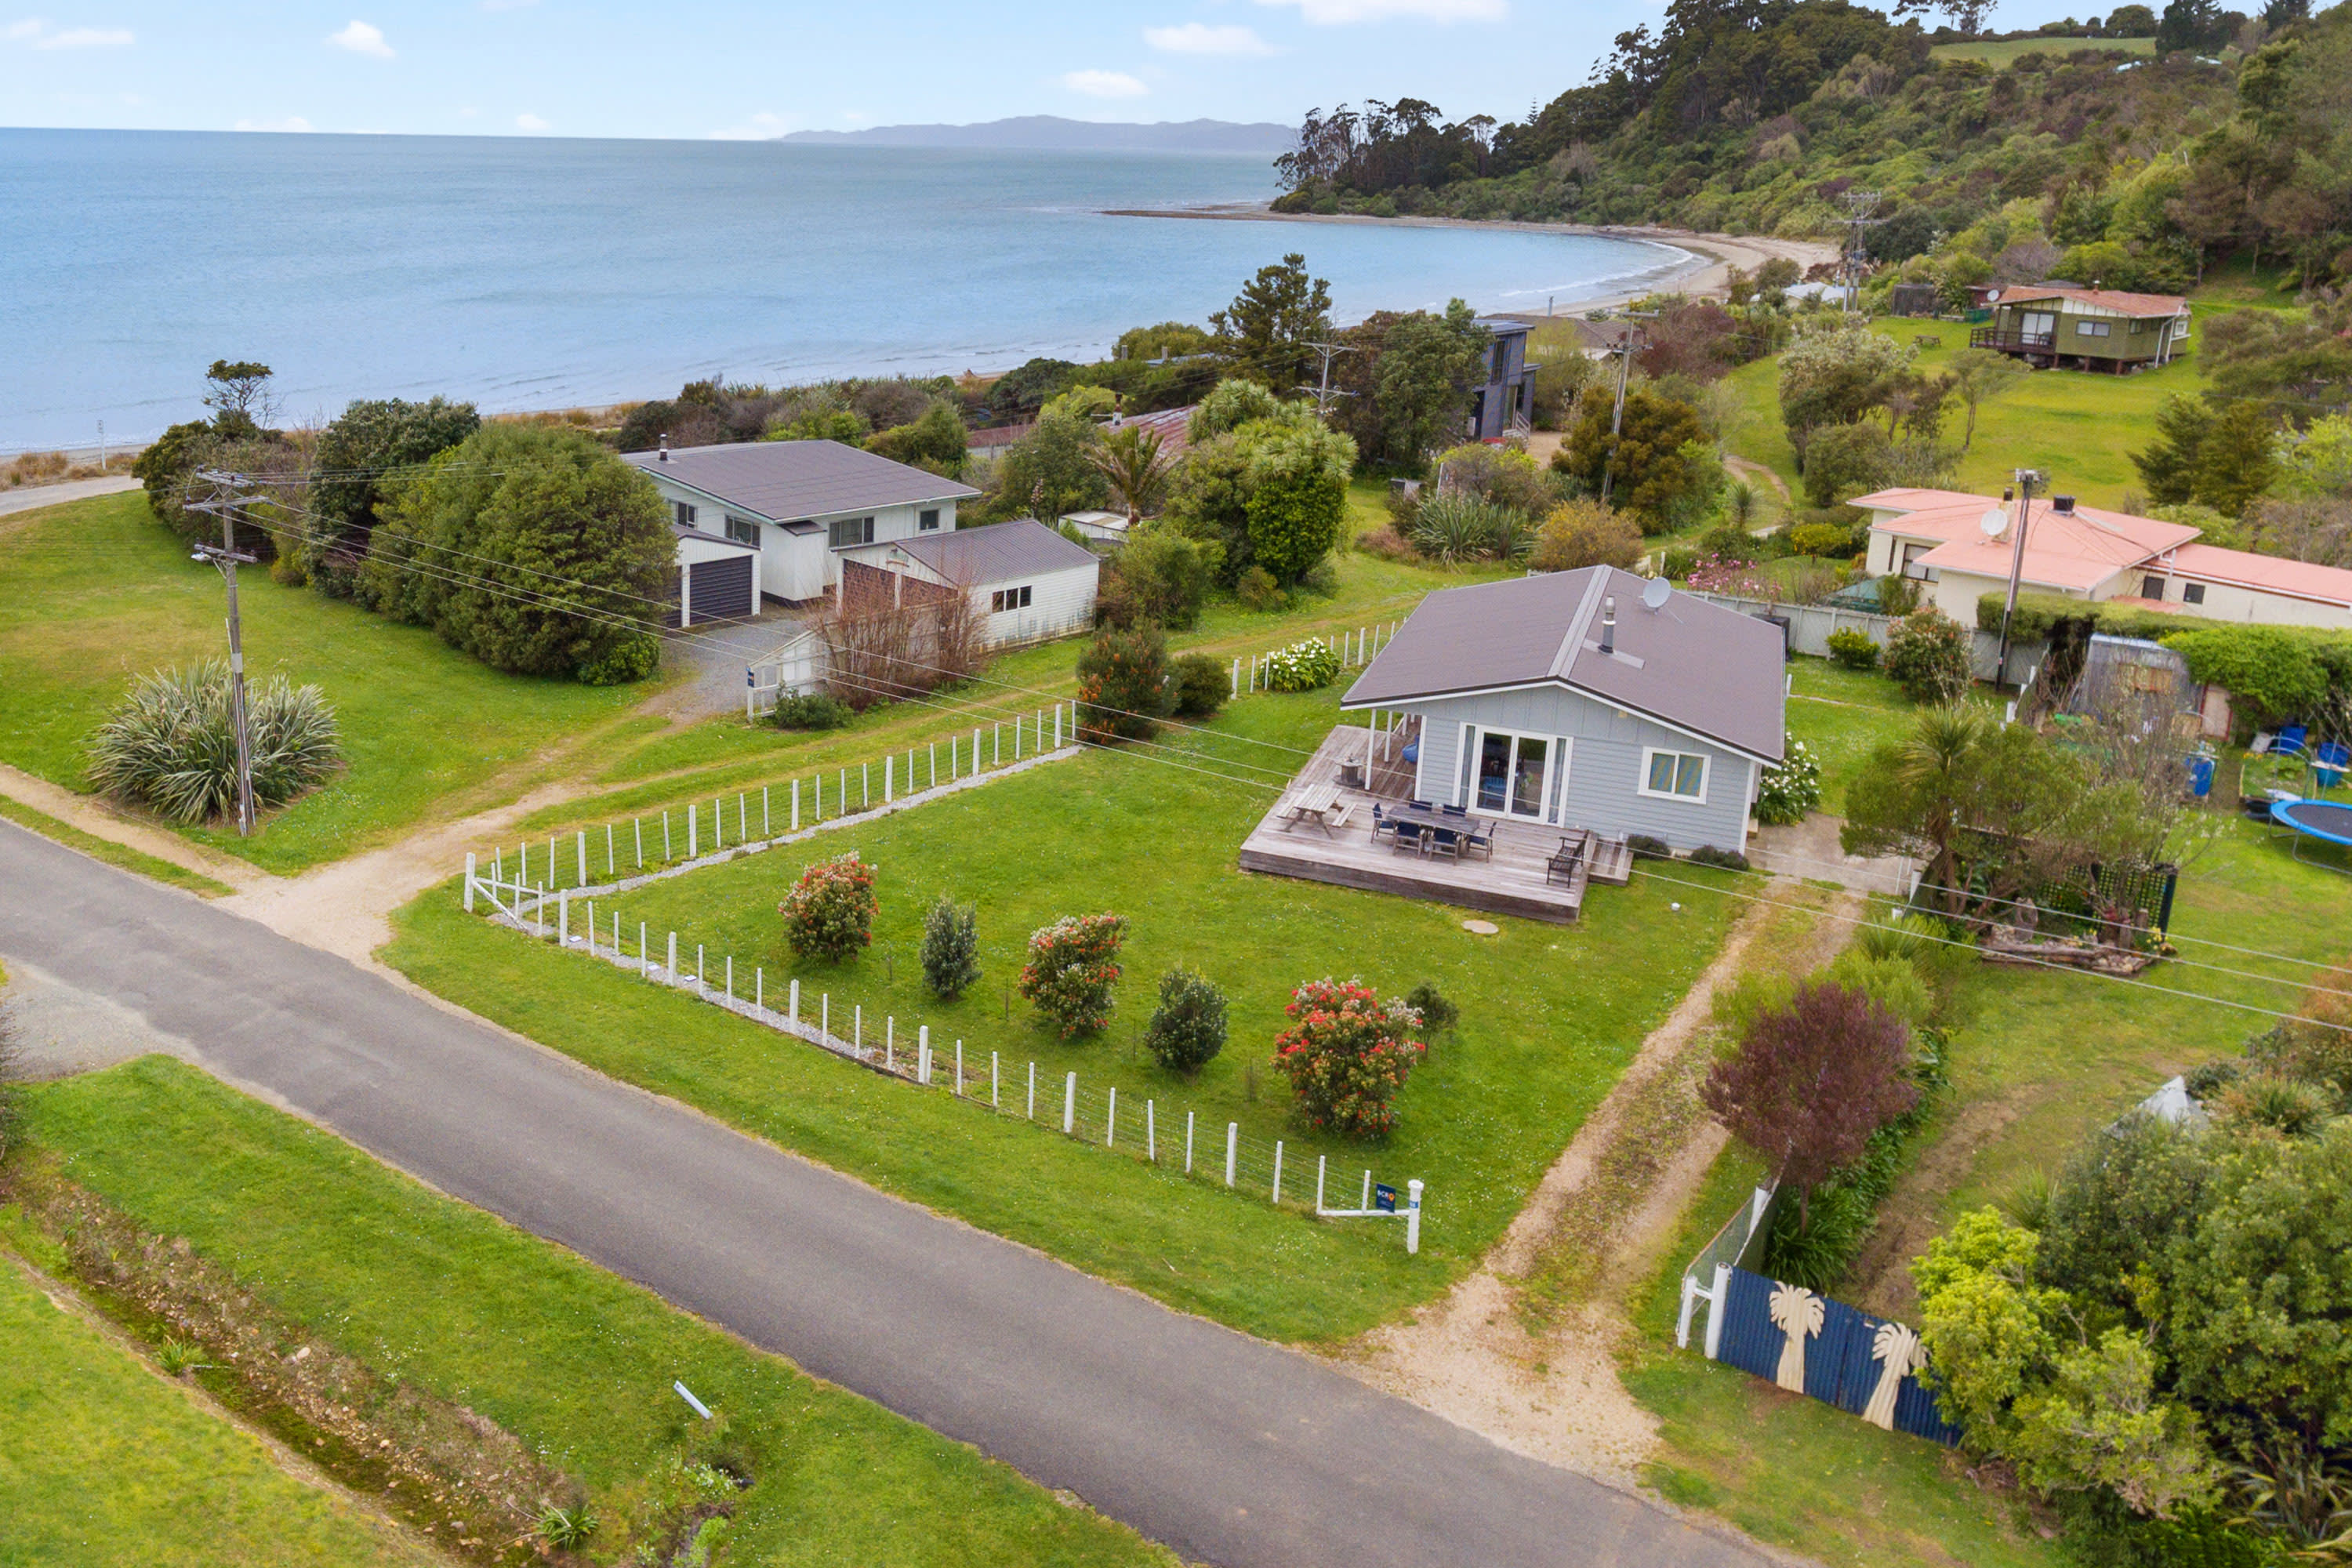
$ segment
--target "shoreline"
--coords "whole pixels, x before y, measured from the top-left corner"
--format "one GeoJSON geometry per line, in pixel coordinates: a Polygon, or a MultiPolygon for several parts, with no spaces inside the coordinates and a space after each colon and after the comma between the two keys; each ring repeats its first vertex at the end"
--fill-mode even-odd
{"type": "MultiPolygon", "coordinates": [[[[1288,214],[1274,212],[1268,203],[1227,203],[1184,208],[1102,208],[1102,216],[1213,221],[1296,223],[1466,229],[1632,240],[1683,253],[1685,259],[1640,293],[1596,296],[1570,302],[1578,311],[1617,307],[1650,293],[1672,290],[1696,296],[1722,295],[1732,267],[1752,271],[1769,258],[1787,258],[1804,268],[1836,259],[1838,247],[1831,241],[1699,232],[1650,225],[1600,225],[1417,216],[1383,216],[1360,214],[1288,214]]],[[[1502,310],[1490,313],[1541,321],[1541,312],[1502,310]]]]}

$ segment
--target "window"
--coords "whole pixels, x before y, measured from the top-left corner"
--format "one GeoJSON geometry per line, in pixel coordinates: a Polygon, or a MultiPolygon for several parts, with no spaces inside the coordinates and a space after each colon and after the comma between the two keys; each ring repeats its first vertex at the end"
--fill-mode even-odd
{"type": "Polygon", "coordinates": [[[2083,337],[2104,338],[2111,335],[2111,324],[2104,321],[2078,321],[2075,324],[2076,334],[2083,337]]]}
{"type": "Polygon", "coordinates": [[[1477,809],[1538,820],[1543,817],[1549,766],[1553,752],[1550,738],[1481,730],[1478,736],[1474,800],[1477,809]]]}
{"type": "Polygon", "coordinates": [[[927,509],[920,511],[919,518],[919,531],[937,531],[940,525],[940,510],[937,509],[927,509]]]}
{"type": "Polygon", "coordinates": [[[868,517],[836,520],[829,524],[829,542],[832,548],[845,548],[873,542],[875,519],[868,517]]]}
{"type": "Polygon", "coordinates": [[[992,613],[1002,613],[1031,607],[1033,585],[1024,585],[1019,587],[998,590],[992,594],[992,613]]]}
{"type": "Polygon", "coordinates": [[[1704,754],[1680,753],[1652,748],[1643,749],[1643,783],[1639,792],[1644,795],[1684,800],[1698,804],[1705,803],[1707,759],[1704,754]]]}
{"type": "Polygon", "coordinates": [[[2129,331],[2131,335],[2141,335],[2147,331],[2149,324],[2147,321],[2135,319],[2129,322],[2129,331]]]}
{"type": "Polygon", "coordinates": [[[730,539],[757,547],[761,544],[761,529],[757,522],[730,514],[725,519],[726,536],[730,539]]]}
{"type": "Polygon", "coordinates": [[[2187,604],[2200,605],[2205,602],[2206,586],[2199,583],[2185,583],[2182,588],[2182,601],[2187,604]]]}
{"type": "Polygon", "coordinates": [[[675,518],[677,525],[690,528],[696,525],[697,509],[695,505],[682,500],[674,502],[675,518]]]}
{"type": "Polygon", "coordinates": [[[2053,312],[2027,310],[2021,314],[2021,333],[2027,339],[2047,342],[2054,333],[2057,318],[2053,312]]]}
{"type": "Polygon", "coordinates": [[[2160,602],[2165,596],[2163,577],[2151,575],[2143,578],[2141,597],[2160,602]]]}

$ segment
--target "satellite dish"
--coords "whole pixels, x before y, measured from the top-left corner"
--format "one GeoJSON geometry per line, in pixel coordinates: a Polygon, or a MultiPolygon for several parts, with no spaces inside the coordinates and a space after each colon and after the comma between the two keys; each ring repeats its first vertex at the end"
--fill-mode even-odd
{"type": "Polygon", "coordinates": [[[1645,607],[1654,612],[1663,608],[1669,599],[1673,591],[1671,583],[1665,577],[1661,576],[1650,579],[1643,591],[1643,602],[1645,607]]]}
{"type": "Polygon", "coordinates": [[[1999,508],[1990,509],[1980,516],[1979,527],[1988,539],[1997,537],[2008,527],[2009,520],[2006,512],[1999,508]]]}

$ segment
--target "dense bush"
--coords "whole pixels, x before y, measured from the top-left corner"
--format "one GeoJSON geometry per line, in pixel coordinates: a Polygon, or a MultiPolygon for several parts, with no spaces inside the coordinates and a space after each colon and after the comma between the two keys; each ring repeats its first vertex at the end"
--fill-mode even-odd
{"type": "Polygon", "coordinates": [[[581,684],[592,687],[605,687],[630,684],[651,676],[659,667],[663,645],[659,637],[648,632],[628,634],[611,642],[602,653],[593,655],[578,666],[576,676],[581,684]]]}
{"type": "Polygon", "coordinates": [[[1331,683],[1340,673],[1339,657],[1328,641],[1310,637],[1272,652],[1267,656],[1265,678],[1269,689],[1278,692],[1297,692],[1319,689],[1331,683]]]}
{"type": "Polygon", "coordinates": [[[1926,607],[1890,626],[1882,658],[1883,667],[1912,701],[1926,704],[1942,704],[1958,701],[1969,689],[1972,639],[1969,631],[1937,610],[1926,607]]]}
{"type": "Polygon", "coordinates": [[[1227,1003],[1222,993],[1202,975],[1180,966],[1167,972],[1160,982],[1158,1005],[1143,1035],[1146,1048],[1164,1068],[1189,1075],[1194,1074],[1220,1053],[1227,1038],[1227,1003]]]}
{"type": "Polygon", "coordinates": [[[1289,596],[1274,576],[1263,567],[1253,564],[1241,574],[1235,584],[1235,596],[1244,608],[1259,613],[1278,613],[1288,606],[1289,596]]]}
{"type": "Polygon", "coordinates": [[[1450,1032],[1459,1021],[1459,1006],[1444,995],[1433,982],[1422,982],[1405,994],[1404,1002],[1420,1016],[1424,1033],[1450,1032]]]}
{"type": "Polygon", "coordinates": [[[1078,737],[1083,741],[1149,740],[1158,730],[1158,721],[1171,713],[1176,702],[1168,674],[1164,637],[1154,626],[1130,631],[1106,629],[1097,634],[1077,659],[1078,737]]]}
{"type": "Polygon", "coordinates": [[[1796,824],[1821,804],[1821,764],[1804,742],[1790,735],[1786,742],[1782,763],[1763,770],[1754,815],[1759,823],[1779,826],[1796,824]]]}
{"type": "Polygon", "coordinates": [[[927,984],[941,998],[953,1001],[978,980],[981,971],[975,908],[969,905],[960,906],[943,893],[926,913],[919,955],[927,984]]]}
{"type": "Polygon", "coordinates": [[[960,474],[967,458],[968,434],[963,420],[951,404],[942,400],[933,402],[916,420],[878,432],[866,443],[867,449],[890,459],[950,477],[960,474]]]}
{"type": "Polygon", "coordinates": [[[1174,660],[1171,670],[1175,694],[1174,713],[1185,719],[1205,719],[1217,713],[1229,697],[1233,684],[1229,668],[1208,655],[1186,654],[1174,660]]]}
{"type": "Polygon", "coordinates": [[[1739,851],[1711,846],[1702,846],[1692,850],[1687,858],[1694,865],[1742,872],[1750,869],[1747,857],[1739,851]]]}
{"type": "MultiPolygon", "coordinates": [[[[236,745],[230,708],[229,670],[225,660],[208,660],[184,670],[159,671],[138,679],[88,742],[88,779],[100,792],[149,808],[169,819],[191,824],[235,815],[236,796],[236,745]]],[[[342,763],[335,711],[314,684],[294,689],[282,676],[248,687],[247,700],[250,774],[256,809],[282,805],[325,778],[342,763]]]]}
{"type": "Polygon", "coordinates": [[[1627,837],[1627,844],[1630,854],[1635,858],[1667,859],[1673,857],[1672,847],[1665,840],[1648,835],[1632,834],[1627,837]]]}
{"type": "Polygon", "coordinates": [[[1125,917],[1108,913],[1087,916],[1066,916],[1031,934],[1027,961],[1018,979],[1017,988],[1066,1039],[1107,1026],[1115,1002],[1113,989],[1122,971],[1118,960],[1127,928],[1125,917]]]}
{"type": "Polygon", "coordinates": [[[420,464],[474,436],[482,422],[472,403],[451,404],[437,396],[419,404],[400,399],[354,400],[320,433],[312,459],[314,470],[308,504],[313,517],[296,560],[311,586],[331,596],[347,597],[366,558],[381,507],[401,470],[420,464]]]}
{"type": "Polygon", "coordinates": [[[1382,1136],[1395,1125],[1393,1100],[1427,1047],[1413,1037],[1420,1019],[1402,999],[1381,1004],[1370,987],[1355,979],[1342,984],[1328,978],[1300,984],[1285,1008],[1293,1023],[1276,1037],[1273,1066],[1290,1079],[1300,1113],[1309,1126],[1359,1139],[1382,1136]]]}
{"type": "Polygon", "coordinates": [[[846,703],[824,691],[782,694],[769,717],[770,722],[778,729],[802,731],[820,731],[846,727],[855,718],[856,713],[846,703]]]}
{"type": "Polygon", "coordinates": [[[1630,571],[1640,561],[1643,549],[1640,529],[1633,520],[1614,511],[1595,499],[1586,498],[1562,502],[1545,516],[1538,531],[1528,563],[1538,571],[1566,571],[1602,564],[1630,571]]]}
{"type": "Polygon", "coordinates": [[[808,864],[778,910],[784,919],[787,942],[797,955],[837,963],[848,960],[871,943],[871,924],[877,910],[876,872],[853,851],[840,857],[808,864]]]}
{"type": "Polygon", "coordinates": [[[1833,523],[1803,523],[1789,531],[1789,542],[1793,553],[1827,558],[1846,558],[1859,552],[1852,528],[1833,523]]]}
{"type": "Polygon", "coordinates": [[[1612,502],[1639,520],[1644,532],[1661,532],[1694,520],[1696,504],[1709,500],[1725,482],[1720,463],[1715,458],[1695,410],[1688,405],[1647,389],[1636,389],[1625,400],[1622,433],[1612,435],[1612,405],[1594,397],[1553,459],[1554,468],[1580,482],[1589,493],[1601,494],[1606,483],[1612,502]]]}
{"type": "Polygon", "coordinates": [[[1136,530],[1105,566],[1097,610],[1108,624],[1126,628],[1152,623],[1175,631],[1195,626],[1213,577],[1201,546],[1186,537],[1158,527],[1145,526],[1136,530]]]}
{"type": "Polygon", "coordinates": [[[1880,658],[1880,647],[1867,633],[1853,628],[1843,628],[1830,634],[1827,641],[1830,657],[1842,667],[1852,670],[1864,671],[1876,668],[1880,658]]]}

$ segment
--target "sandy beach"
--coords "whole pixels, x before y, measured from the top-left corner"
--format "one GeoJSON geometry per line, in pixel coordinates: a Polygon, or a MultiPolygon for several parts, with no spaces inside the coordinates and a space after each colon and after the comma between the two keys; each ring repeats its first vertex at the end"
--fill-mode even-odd
{"type": "Polygon", "coordinates": [[[1838,247],[1832,241],[1704,233],[1652,226],[1599,226],[1423,216],[1276,213],[1267,204],[1253,203],[1173,209],[1109,209],[1106,216],[1201,220],[1463,228],[1607,237],[1641,241],[1686,253],[1687,260],[1634,294],[1574,300],[1576,312],[1617,306],[1652,292],[1676,291],[1696,296],[1723,294],[1731,268],[1753,271],[1769,258],[1786,258],[1802,268],[1836,260],[1838,247]]]}

